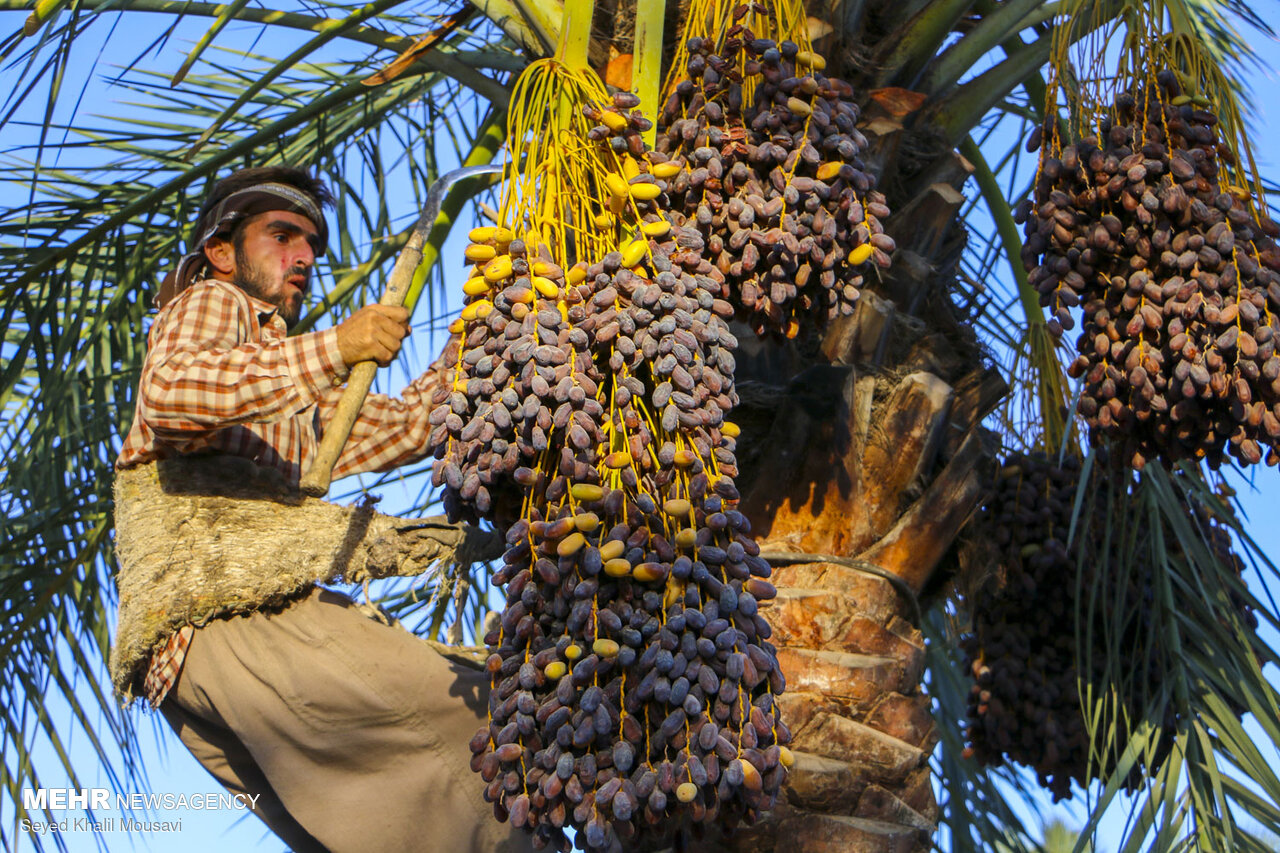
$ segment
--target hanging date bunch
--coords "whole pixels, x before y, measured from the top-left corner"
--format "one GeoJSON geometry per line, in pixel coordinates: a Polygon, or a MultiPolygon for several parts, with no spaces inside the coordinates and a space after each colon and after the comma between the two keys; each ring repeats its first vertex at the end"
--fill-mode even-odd
{"type": "MultiPolygon", "coordinates": [[[[1146,540],[1106,543],[1091,532],[1107,528],[1109,514],[1119,511],[1104,497],[1117,481],[1104,481],[1117,475],[1095,467],[1071,537],[1072,524],[1083,473],[1081,460],[1070,453],[1060,462],[1042,451],[1011,454],[1003,463],[979,522],[982,534],[997,552],[998,571],[970,596],[971,630],[961,641],[972,682],[968,707],[967,754],[985,765],[1014,761],[1035,769],[1041,784],[1058,799],[1072,797],[1071,782],[1084,785],[1111,772],[1129,737],[1091,739],[1078,686],[1107,684],[1106,655],[1100,650],[1080,654],[1081,636],[1101,642],[1108,618],[1098,608],[1124,614],[1122,635],[1110,640],[1127,654],[1118,718],[1123,722],[1143,717],[1143,697],[1156,694],[1161,668],[1149,639],[1153,573],[1165,569],[1153,559],[1146,540]],[[1078,599],[1096,602],[1094,609],[1078,599]]],[[[1217,561],[1241,571],[1228,531],[1198,505],[1187,508],[1217,561]]],[[[1175,720],[1166,719],[1145,771],[1154,773],[1170,752],[1176,732],[1175,720]]],[[[1256,619],[1241,601],[1232,604],[1245,623],[1256,626],[1256,619]]],[[[1136,766],[1124,782],[1130,789],[1141,782],[1143,768],[1136,766]]],[[[1163,540],[1176,551],[1176,536],[1166,529],[1163,540]]],[[[1119,500],[1129,500],[1121,486],[1119,500]]]]}
{"type": "Polygon", "coordinates": [[[829,320],[851,313],[867,275],[876,267],[887,267],[895,244],[880,224],[889,211],[860,158],[868,143],[856,127],[859,111],[849,84],[822,74],[826,62],[809,47],[803,14],[785,4],[699,2],[690,6],[684,44],[678,49],[658,127],[657,152],[670,158],[672,221],[695,228],[706,271],[753,331],[794,337],[803,327],[819,328],[829,320]]]}
{"type": "Polygon", "coordinates": [[[494,580],[507,586],[499,627],[489,636],[490,722],[472,739],[473,763],[497,817],[532,832],[536,845],[568,850],[570,829],[587,851],[661,840],[754,820],[774,803],[791,759],[776,699],[785,686],[758,603],[776,594],[746,519],[736,508],[733,408],[734,339],[726,322],[735,313],[689,240],[697,232],[670,223],[662,156],[652,156],[639,136],[649,125],[632,94],[607,95],[597,78],[545,61],[523,74],[513,97],[510,137],[523,159],[509,170],[498,226],[472,232],[465,308],[455,325],[453,385],[439,393],[431,444],[449,513],[494,519],[507,527],[508,549],[494,580]]]}
{"type": "MultiPolygon", "coordinates": [[[[552,413],[561,411],[561,429],[567,429],[567,416],[581,410],[581,417],[598,418],[603,411],[595,396],[601,376],[589,359],[576,359],[587,348],[584,333],[569,326],[552,297],[566,292],[566,275],[532,231],[520,239],[508,228],[485,226],[471,230],[466,257],[475,264],[463,290],[470,300],[450,330],[455,334],[445,351],[444,360],[452,365],[452,383],[436,391],[430,418],[433,429],[427,440],[439,460],[432,473],[435,485],[444,487],[444,505],[451,518],[494,518],[508,523],[520,514],[525,491],[513,476],[523,461],[548,451],[555,420],[552,413]]],[[[581,319],[583,308],[578,300],[572,312],[581,319]]]]}
{"type": "Polygon", "coordinates": [[[1076,648],[1075,603],[1078,551],[1067,543],[1081,472],[1080,458],[1070,454],[1059,464],[1042,451],[1009,456],[999,470],[992,496],[981,514],[980,529],[997,551],[998,573],[971,596],[972,628],[962,639],[966,667],[973,679],[968,710],[967,753],[984,765],[1000,765],[1007,759],[1034,768],[1041,785],[1053,793],[1055,800],[1071,797],[1071,781],[1086,784],[1090,744],[1081,710],[1076,648]]]}
{"type": "Polygon", "coordinates": [[[1243,463],[1280,463],[1280,364],[1274,335],[1280,330],[1280,251],[1273,240],[1280,232],[1262,213],[1261,195],[1251,194],[1233,151],[1246,148],[1229,102],[1220,115],[1208,107],[1220,102],[1214,69],[1204,64],[1192,45],[1138,42],[1128,44],[1117,79],[1133,83],[1107,96],[1087,83],[1078,109],[1083,125],[1074,139],[1064,139],[1056,116],[1027,141],[1041,152],[1034,196],[1017,211],[1025,226],[1023,261],[1042,304],[1052,312],[1051,328],[1059,334],[1081,322],[1071,374],[1085,381],[1078,408],[1095,442],[1107,441],[1118,461],[1139,468],[1151,460],[1205,459],[1215,467],[1229,456],[1243,463]],[[1215,92],[1213,102],[1197,92],[1215,92]]]}

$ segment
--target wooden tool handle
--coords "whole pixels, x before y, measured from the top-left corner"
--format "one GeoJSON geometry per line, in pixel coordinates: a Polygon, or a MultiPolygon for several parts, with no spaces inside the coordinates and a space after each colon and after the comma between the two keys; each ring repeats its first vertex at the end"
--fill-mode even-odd
{"type": "MultiPolygon", "coordinates": [[[[366,361],[353,366],[346,387],[333,416],[325,426],[316,457],[300,482],[301,491],[309,496],[323,497],[329,489],[333,471],[371,387],[377,368],[376,362],[366,361]]],[[[429,191],[424,209],[392,271],[387,288],[379,301],[383,305],[402,306],[405,300],[416,270],[422,259],[422,249],[439,213],[444,196],[452,186],[460,180],[478,175],[500,172],[502,168],[498,164],[466,167],[451,171],[437,180],[429,191]]]]}
{"type": "MultiPolygon", "coordinates": [[[[300,489],[309,496],[323,497],[329,489],[334,468],[369,392],[376,374],[377,362],[365,361],[357,364],[351,369],[346,386],[332,417],[325,425],[315,459],[300,481],[300,489]]],[[[415,230],[393,269],[390,285],[379,301],[381,305],[403,306],[409,283],[421,258],[421,240],[413,247],[414,239],[419,233],[415,230]],[[406,281],[402,282],[397,279],[403,267],[407,267],[406,281]]]]}

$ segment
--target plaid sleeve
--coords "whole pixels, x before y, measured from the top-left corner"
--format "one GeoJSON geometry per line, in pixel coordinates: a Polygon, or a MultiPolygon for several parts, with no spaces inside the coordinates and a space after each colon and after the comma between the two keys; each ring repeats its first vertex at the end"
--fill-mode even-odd
{"type": "MultiPolygon", "coordinates": [[[[431,408],[430,396],[445,378],[432,368],[408,385],[399,397],[371,393],[367,398],[332,474],[336,478],[355,473],[386,470],[416,461],[426,455],[426,441],[431,429],[427,419],[431,408]]],[[[342,389],[334,389],[323,394],[318,402],[321,424],[327,424],[341,396],[342,389]]]]}
{"type": "Polygon", "coordinates": [[[143,694],[152,708],[158,708],[177,682],[195,631],[194,626],[186,625],[170,636],[164,646],[153,654],[144,679],[143,694]]]}
{"type": "Polygon", "coordinates": [[[236,294],[230,285],[207,281],[187,290],[157,318],[140,384],[139,414],[158,437],[177,439],[240,423],[271,423],[294,415],[311,405],[346,374],[337,350],[336,330],[329,330],[266,343],[252,339],[255,322],[247,302],[236,294]]]}

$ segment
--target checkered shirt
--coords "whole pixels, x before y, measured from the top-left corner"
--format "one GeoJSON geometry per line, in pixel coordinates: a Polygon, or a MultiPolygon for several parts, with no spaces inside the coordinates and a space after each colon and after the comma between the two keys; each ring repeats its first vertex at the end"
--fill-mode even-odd
{"type": "MultiPolygon", "coordinates": [[[[316,453],[322,424],[327,423],[339,401],[348,372],[340,355],[335,329],[287,337],[285,321],[269,303],[256,299],[232,284],[208,278],[182,292],[159,312],[151,329],[137,397],[137,411],[116,466],[125,468],[167,457],[210,451],[249,458],[258,464],[278,470],[295,485],[316,453]]],[[[408,386],[399,398],[369,394],[333,472],[334,479],[349,474],[390,469],[423,457],[428,431],[429,397],[438,380],[430,370],[408,386]]],[[[195,629],[186,625],[154,653],[144,681],[144,694],[154,707],[159,705],[177,680],[195,629]]]]}

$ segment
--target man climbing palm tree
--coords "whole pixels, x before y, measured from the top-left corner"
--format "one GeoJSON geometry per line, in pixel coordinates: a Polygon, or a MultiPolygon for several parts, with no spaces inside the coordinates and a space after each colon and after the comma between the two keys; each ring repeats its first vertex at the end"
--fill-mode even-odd
{"type": "MultiPolygon", "coordinates": [[[[182,515],[172,491],[194,492],[191,471],[211,473],[214,481],[263,482],[269,495],[296,485],[352,366],[370,360],[385,366],[395,357],[409,328],[405,309],[373,304],[332,329],[287,338],[286,330],[297,322],[315,257],[324,251],[328,231],[320,209],[332,199],[322,183],[298,168],[243,169],[217,184],[202,210],[195,244],[163,286],[139,389],[137,416],[119,459],[120,625],[112,662],[117,688],[128,697],[139,691],[162,713],[197,759],[230,791],[249,795],[255,813],[295,850],[500,850],[528,847],[488,815],[467,766],[467,741],[484,719],[488,684],[484,674],[450,662],[402,629],[370,620],[348,598],[315,585],[334,574],[329,561],[286,572],[274,552],[296,548],[290,541],[264,542],[239,590],[201,549],[200,539],[231,540],[242,525],[229,519],[209,529],[192,520],[167,543],[168,561],[141,554],[138,508],[182,515]],[[431,818],[432,832],[420,833],[423,818],[431,818]]],[[[397,399],[370,395],[337,467],[339,473],[384,470],[422,457],[432,373],[428,370],[397,399]]],[[[371,533],[370,512],[355,512],[341,542],[371,533]]]]}

